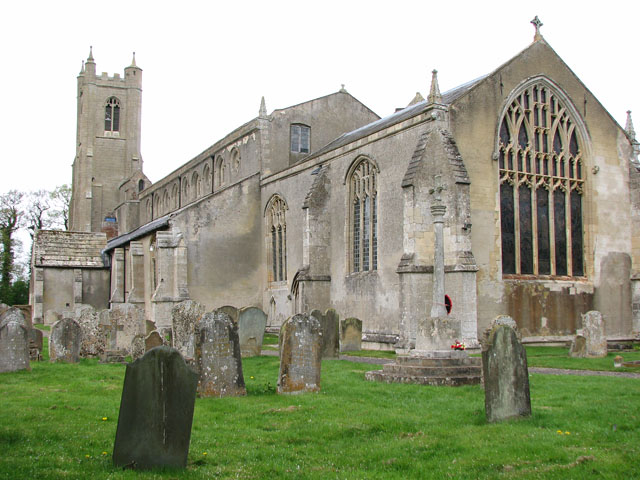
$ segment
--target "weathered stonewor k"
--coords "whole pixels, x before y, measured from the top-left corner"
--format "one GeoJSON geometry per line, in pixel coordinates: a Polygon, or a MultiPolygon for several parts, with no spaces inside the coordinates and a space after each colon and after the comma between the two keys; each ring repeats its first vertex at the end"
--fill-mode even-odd
{"type": "Polygon", "coordinates": [[[0,325],[0,372],[9,372],[25,369],[30,370],[29,357],[29,351],[28,330],[22,313],[16,309],[9,309],[4,315],[0,315],[1,320],[0,325]]]}
{"type": "Polygon", "coordinates": [[[198,321],[195,328],[196,342],[195,354],[199,373],[198,392],[199,396],[206,397],[245,396],[246,391],[242,369],[241,355],[237,324],[233,322],[227,314],[218,311],[207,313],[198,321]]]}
{"type": "Polygon", "coordinates": [[[281,394],[291,394],[309,392],[316,392],[320,390],[320,382],[322,351],[322,329],[320,323],[312,316],[305,314],[297,314],[287,320],[281,328],[279,341],[280,359],[280,366],[277,392],[281,394]]]}

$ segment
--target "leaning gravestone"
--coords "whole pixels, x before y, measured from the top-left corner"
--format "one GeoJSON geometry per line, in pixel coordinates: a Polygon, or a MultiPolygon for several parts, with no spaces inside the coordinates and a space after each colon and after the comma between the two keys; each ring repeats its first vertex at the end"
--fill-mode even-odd
{"type": "Polygon", "coordinates": [[[205,307],[197,302],[190,300],[186,300],[173,307],[172,312],[172,337],[173,345],[181,354],[187,360],[195,358],[195,325],[205,312],[205,307]]]}
{"type": "Polygon", "coordinates": [[[81,310],[80,314],[76,319],[81,329],[82,335],[80,357],[85,358],[97,358],[103,355],[107,345],[106,330],[100,325],[100,315],[91,307],[86,307],[81,310]]]}
{"type": "Polygon", "coordinates": [[[4,316],[4,318],[0,324],[0,372],[9,372],[26,369],[30,370],[29,357],[29,340],[28,335],[29,331],[25,325],[21,313],[18,311],[16,315],[9,314],[4,316]]]}
{"type": "Polygon", "coordinates": [[[485,393],[485,409],[487,422],[495,422],[516,417],[522,417],[531,415],[531,408],[526,351],[518,339],[516,331],[513,327],[506,323],[493,324],[483,344],[482,359],[485,393]]]}
{"type": "Polygon", "coordinates": [[[267,321],[267,315],[260,309],[256,307],[247,307],[240,310],[238,314],[238,333],[241,353],[242,357],[248,357],[260,355],[267,321]]]}
{"type": "Polygon", "coordinates": [[[582,358],[586,357],[586,346],[587,348],[586,338],[582,335],[576,335],[572,340],[569,351],[569,356],[575,358],[582,358]]]}
{"type": "Polygon", "coordinates": [[[602,315],[599,311],[590,311],[582,315],[582,334],[586,340],[586,356],[591,358],[598,357],[606,357],[607,353],[607,342],[604,322],[602,315]]]}
{"type": "Polygon", "coordinates": [[[78,363],[81,344],[81,329],[79,325],[75,320],[69,318],[65,318],[56,322],[51,329],[49,340],[49,350],[50,362],[55,362],[78,363]]]}
{"type": "Polygon", "coordinates": [[[279,343],[280,357],[280,365],[277,391],[281,394],[291,394],[309,392],[316,392],[320,390],[320,381],[322,350],[322,329],[318,320],[312,316],[304,314],[297,314],[287,320],[281,327],[279,343]]]}
{"type": "Polygon", "coordinates": [[[318,310],[314,310],[311,312],[311,316],[315,317],[320,323],[322,331],[322,358],[334,358],[338,356],[339,352],[339,316],[334,309],[329,309],[323,314],[318,310]]]}
{"type": "Polygon", "coordinates": [[[205,314],[196,325],[196,360],[199,373],[198,392],[199,396],[205,397],[245,396],[246,392],[243,374],[237,324],[233,323],[229,316],[218,311],[205,314]]]}
{"type": "Polygon", "coordinates": [[[239,310],[235,307],[230,305],[225,305],[215,310],[226,314],[227,314],[231,319],[234,323],[238,323],[239,310]]]}
{"type": "Polygon", "coordinates": [[[362,321],[356,318],[348,318],[340,321],[340,352],[355,351],[361,350],[362,340],[362,321]]]}
{"type": "Polygon", "coordinates": [[[138,360],[127,365],[122,394],[113,454],[114,466],[138,469],[163,468],[184,468],[187,462],[197,383],[197,374],[188,367],[177,350],[169,347],[159,347],[151,350],[138,360]]]}

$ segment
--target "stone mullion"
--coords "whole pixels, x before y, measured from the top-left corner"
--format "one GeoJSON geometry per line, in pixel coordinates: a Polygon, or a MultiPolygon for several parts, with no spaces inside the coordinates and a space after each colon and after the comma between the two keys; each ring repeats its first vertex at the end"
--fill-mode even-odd
{"type": "Polygon", "coordinates": [[[571,231],[572,227],[571,218],[571,182],[567,179],[567,188],[565,192],[565,223],[566,227],[565,230],[566,234],[567,250],[567,276],[573,276],[572,257],[572,238],[571,231]]]}
{"type": "MultiPolygon", "coordinates": [[[[521,173],[517,172],[515,176],[514,189],[514,222],[515,266],[515,273],[520,275],[521,271],[520,232],[520,216],[519,195],[520,177],[521,173]]],[[[516,150],[516,160],[518,153],[516,150]]]]}

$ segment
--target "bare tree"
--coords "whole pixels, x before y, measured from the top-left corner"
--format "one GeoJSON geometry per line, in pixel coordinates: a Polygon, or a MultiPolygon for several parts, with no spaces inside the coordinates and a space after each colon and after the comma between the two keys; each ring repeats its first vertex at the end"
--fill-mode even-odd
{"type": "Polygon", "coordinates": [[[63,226],[64,230],[69,230],[69,211],[71,199],[71,187],[66,183],[55,188],[50,194],[50,198],[52,202],[52,208],[50,215],[53,225],[59,228],[63,226]]]}
{"type": "Polygon", "coordinates": [[[52,222],[50,218],[51,214],[52,193],[42,190],[38,190],[27,195],[26,200],[25,222],[30,235],[33,241],[36,230],[40,230],[50,228],[52,222]]]}

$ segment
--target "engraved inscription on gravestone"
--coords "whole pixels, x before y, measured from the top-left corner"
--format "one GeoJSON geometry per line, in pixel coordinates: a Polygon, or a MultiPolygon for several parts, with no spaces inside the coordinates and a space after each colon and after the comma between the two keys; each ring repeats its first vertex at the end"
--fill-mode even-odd
{"type": "Polygon", "coordinates": [[[280,334],[280,368],[278,384],[278,393],[291,393],[316,392],[320,390],[320,378],[322,351],[322,331],[321,326],[317,319],[312,316],[304,314],[299,314],[290,318],[283,324],[280,334]]]}

